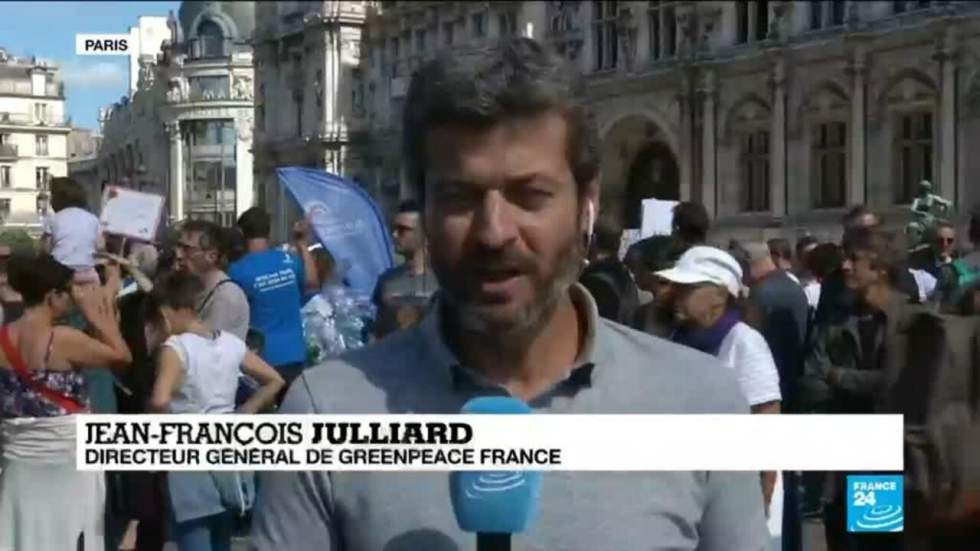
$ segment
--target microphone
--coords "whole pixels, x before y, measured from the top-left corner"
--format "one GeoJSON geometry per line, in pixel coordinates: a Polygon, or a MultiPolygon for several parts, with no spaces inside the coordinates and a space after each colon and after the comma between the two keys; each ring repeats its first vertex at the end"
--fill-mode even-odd
{"type": "MultiPolygon", "coordinates": [[[[450,473],[450,491],[452,504],[458,524],[463,531],[477,533],[477,551],[511,551],[511,534],[523,532],[535,517],[540,492],[541,472],[505,471],[488,472],[468,471],[450,473]]],[[[522,401],[509,397],[494,397],[473,398],[462,407],[461,414],[526,414],[532,412],[531,408],[522,401]]]]}

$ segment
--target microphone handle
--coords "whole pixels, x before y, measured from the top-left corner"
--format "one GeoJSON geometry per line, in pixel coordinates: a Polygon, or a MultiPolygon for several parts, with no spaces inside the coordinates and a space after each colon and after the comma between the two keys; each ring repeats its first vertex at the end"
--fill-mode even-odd
{"type": "Polygon", "coordinates": [[[477,533],[477,551],[511,551],[511,533],[477,533]]]}

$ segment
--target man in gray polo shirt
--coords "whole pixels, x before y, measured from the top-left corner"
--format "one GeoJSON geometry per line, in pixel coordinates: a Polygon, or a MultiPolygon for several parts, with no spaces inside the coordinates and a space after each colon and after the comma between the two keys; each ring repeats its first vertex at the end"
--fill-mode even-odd
{"type": "MultiPolygon", "coordinates": [[[[425,65],[412,81],[406,106],[405,143],[409,173],[424,203],[423,222],[441,291],[420,325],[304,373],[291,388],[280,411],[284,413],[453,413],[475,395],[510,395],[525,400],[539,413],[749,413],[734,378],[711,357],[598,318],[594,300],[575,282],[581,270],[599,200],[597,135],[583,106],[579,80],[559,58],[528,38],[511,38],[475,59],[444,58],[425,65]]],[[[555,472],[545,474],[537,521],[527,532],[514,536],[514,549],[551,551],[654,550],[759,551],[768,543],[759,473],[696,472],[604,473],[555,472]]],[[[439,551],[474,549],[475,539],[457,527],[450,500],[447,473],[371,473],[277,472],[262,474],[254,522],[255,543],[260,550],[439,551]]]]}

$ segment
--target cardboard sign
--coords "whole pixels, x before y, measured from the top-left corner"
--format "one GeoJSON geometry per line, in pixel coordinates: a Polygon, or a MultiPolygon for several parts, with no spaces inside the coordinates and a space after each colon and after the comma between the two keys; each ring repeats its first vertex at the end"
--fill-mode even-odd
{"type": "Polygon", "coordinates": [[[669,235],[672,233],[673,209],[679,202],[654,199],[644,199],[642,202],[642,225],[641,232],[643,239],[655,235],[669,235]]]}
{"type": "Polygon", "coordinates": [[[104,192],[102,212],[100,219],[104,233],[114,234],[141,241],[153,241],[156,237],[162,217],[165,201],[163,196],[133,190],[109,185],[104,192]]]}

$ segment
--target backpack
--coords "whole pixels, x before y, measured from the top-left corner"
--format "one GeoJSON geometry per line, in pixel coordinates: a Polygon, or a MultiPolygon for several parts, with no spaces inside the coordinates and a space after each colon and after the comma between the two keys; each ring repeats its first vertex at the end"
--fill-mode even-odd
{"type": "Polygon", "coordinates": [[[595,300],[601,316],[625,325],[630,325],[633,321],[638,304],[637,292],[635,286],[630,278],[628,285],[624,285],[611,273],[605,270],[592,270],[583,274],[580,283],[588,290],[595,300]]]}
{"type": "Polygon", "coordinates": [[[888,410],[905,414],[905,481],[912,522],[928,527],[944,527],[970,525],[980,526],[980,316],[920,315],[907,328],[908,348],[896,381],[890,392],[888,410]]]}

